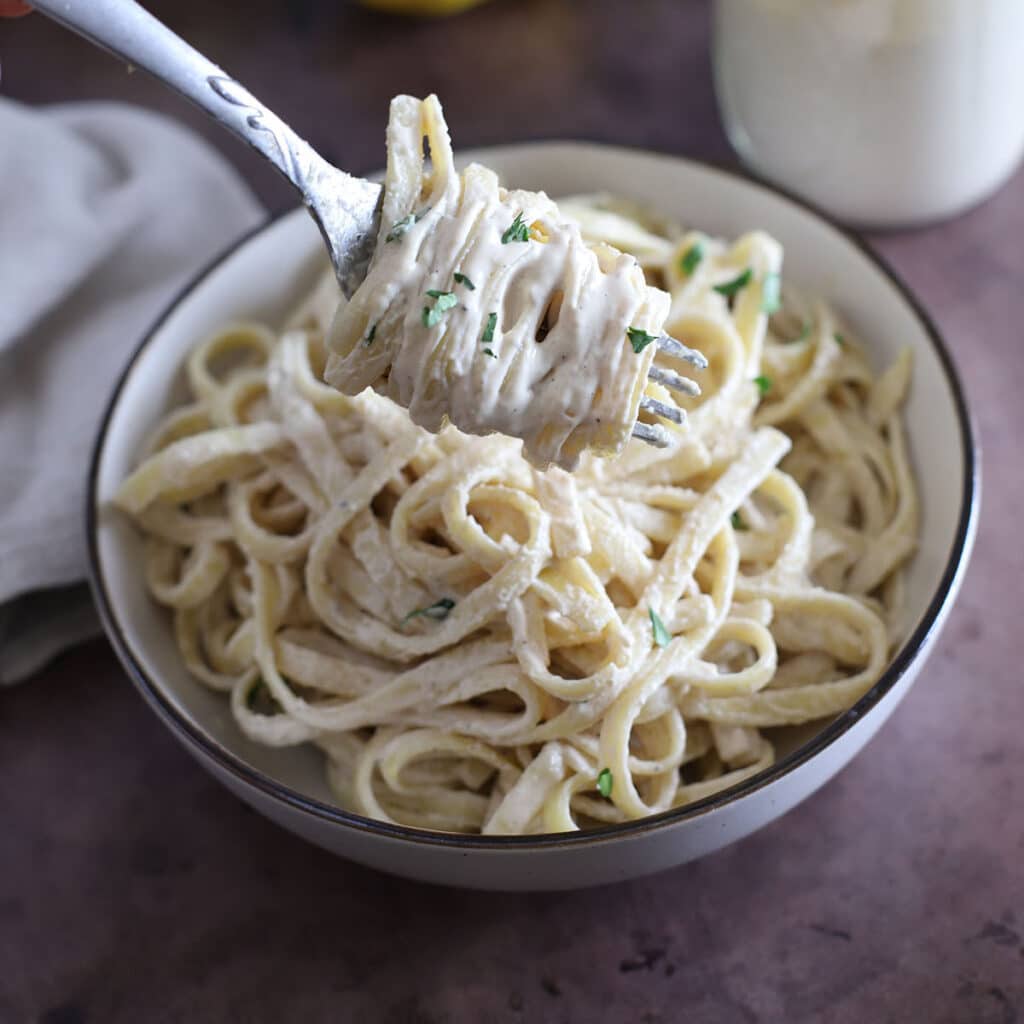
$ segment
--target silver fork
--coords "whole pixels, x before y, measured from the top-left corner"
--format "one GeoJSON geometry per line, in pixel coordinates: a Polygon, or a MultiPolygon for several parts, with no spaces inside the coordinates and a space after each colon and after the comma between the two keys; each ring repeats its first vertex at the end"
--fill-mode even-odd
{"type": "MultiPolygon", "coordinates": [[[[192,102],[266,158],[294,185],[319,228],[344,294],[350,297],[365,278],[379,228],[382,187],[336,168],[239,83],[160,22],[133,0],[31,0],[32,7],[132,66],[142,68],[192,102]]],[[[700,368],[708,364],[700,353],[665,335],[657,339],[658,350],[700,368]]],[[[692,395],[700,394],[696,382],[659,367],[652,367],[649,378],[670,389],[692,395]]],[[[644,411],[679,424],[685,415],[680,408],[644,396],[640,404],[644,411]]],[[[637,422],[632,435],[658,447],[669,445],[669,437],[661,426],[637,422]]]]}
{"type": "Polygon", "coordinates": [[[310,145],[220,67],[206,58],[133,0],[32,0],[32,7],[133,66],[144,69],[189,100],[260,153],[294,185],[321,230],[343,291],[349,297],[364,279],[376,237],[382,186],[350,175],[327,162],[310,145]]]}

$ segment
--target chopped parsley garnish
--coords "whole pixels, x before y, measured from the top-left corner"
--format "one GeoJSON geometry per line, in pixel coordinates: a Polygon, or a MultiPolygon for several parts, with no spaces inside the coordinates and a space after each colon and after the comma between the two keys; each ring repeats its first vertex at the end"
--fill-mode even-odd
{"type": "Polygon", "coordinates": [[[766,275],[763,281],[762,290],[762,311],[770,315],[778,311],[781,305],[781,276],[774,272],[766,275]]]}
{"type": "Polygon", "coordinates": [[[704,248],[701,242],[696,242],[687,249],[680,259],[680,270],[687,276],[691,276],[702,261],[704,256],[704,248]]]}
{"type": "Polygon", "coordinates": [[[491,312],[488,316],[485,328],[480,341],[485,344],[492,343],[497,321],[497,312],[491,312]]]}
{"type": "Polygon", "coordinates": [[[772,386],[772,381],[770,377],[765,375],[760,375],[754,378],[753,382],[757,387],[761,396],[765,396],[770,390],[772,386]]]}
{"type": "Polygon", "coordinates": [[[374,343],[377,327],[377,323],[374,323],[370,328],[363,341],[363,345],[368,347],[374,343]]]}
{"type": "Polygon", "coordinates": [[[731,524],[734,530],[739,531],[747,531],[749,528],[743,519],[740,512],[737,510],[732,513],[731,518],[731,524]]]}
{"type": "Polygon", "coordinates": [[[597,788],[600,794],[606,799],[610,798],[613,787],[613,775],[609,768],[602,768],[597,777],[597,788]]]}
{"type": "Polygon", "coordinates": [[[443,598],[434,604],[423,608],[414,610],[402,619],[401,624],[403,626],[412,619],[418,617],[424,617],[439,621],[446,619],[456,603],[453,599],[443,598]]]}
{"type": "Polygon", "coordinates": [[[639,328],[633,327],[627,328],[627,334],[633,349],[634,353],[639,354],[650,344],[657,340],[657,336],[651,334],[639,328]]]}
{"type": "Polygon", "coordinates": [[[433,307],[423,306],[422,321],[427,328],[435,326],[440,322],[446,312],[459,304],[455,293],[442,291],[435,289],[430,289],[425,293],[436,301],[433,307]]]}
{"type": "Polygon", "coordinates": [[[654,642],[658,647],[665,648],[671,641],[671,636],[664,624],[658,615],[653,609],[649,609],[649,615],[652,626],[652,630],[654,642]]]}
{"type": "Polygon", "coordinates": [[[752,270],[748,268],[739,275],[730,281],[714,286],[714,290],[727,298],[731,298],[748,285],[752,278],[752,270]]]}
{"type": "Polygon", "coordinates": [[[508,244],[512,242],[529,242],[529,227],[523,221],[522,216],[522,212],[519,212],[512,223],[501,236],[501,240],[502,244],[508,244]]]}
{"type": "Polygon", "coordinates": [[[455,282],[464,286],[471,290],[475,290],[475,286],[471,279],[467,276],[459,272],[454,272],[454,278],[455,282]]]}
{"type": "Polygon", "coordinates": [[[841,347],[845,348],[847,343],[843,335],[839,332],[835,332],[833,336],[837,344],[841,347]]]}
{"type": "Polygon", "coordinates": [[[497,357],[493,350],[489,348],[484,348],[483,350],[484,354],[492,358],[497,358],[497,357]]]}
{"type": "Polygon", "coordinates": [[[390,242],[395,241],[402,237],[419,219],[416,213],[411,213],[395,223],[390,231],[385,237],[385,242],[390,242]]]}

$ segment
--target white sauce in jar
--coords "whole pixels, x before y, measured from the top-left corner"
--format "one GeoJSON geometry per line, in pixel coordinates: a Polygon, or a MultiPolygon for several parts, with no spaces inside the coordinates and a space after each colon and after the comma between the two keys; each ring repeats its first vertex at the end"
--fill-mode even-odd
{"type": "Polygon", "coordinates": [[[716,88],[727,133],[742,158],[757,172],[801,194],[849,221],[878,225],[924,222],[954,214],[985,198],[1013,172],[1024,150],[1024,2],[1020,0],[715,0],[714,43],[716,88]]]}

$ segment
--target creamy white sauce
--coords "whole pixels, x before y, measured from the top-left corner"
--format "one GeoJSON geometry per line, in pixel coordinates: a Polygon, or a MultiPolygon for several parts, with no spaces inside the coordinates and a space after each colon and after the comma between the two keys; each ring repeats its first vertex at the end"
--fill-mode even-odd
{"type": "Polygon", "coordinates": [[[955,213],[988,194],[1014,170],[1024,149],[1024,2],[1020,0],[716,0],[714,43],[716,89],[727,131],[738,152],[757,172],[803,194],[842,217],[864,224],[898,224],[927,220],[955,213]]]}
{"type": "Polygon", "coordinates": [[[352,395],[372,385],[406,408],[414,422],[435,432],[447,421],[472,434],[498,432],[523,439],[525,455],[536,464],[574,468],[585,449],[614,454],[629,440],[656,347],[653,343],[636,353],[627,332],[631,327],[659,336],[670,308],[667,294],[647,286],[638,260],[606,245],[590,246],[544,193],[502,189],[493,171],[471,164],[461,176],[455,172],[449,138],[438,101],[398,97],[393,101],[388,132],[389,161],[380,237],[366,281],[336,316],[329,339],[327,382],[352,395]],[[429,143],[433,168],[424,162],[423,138],[429,143]],[[524,242],[514,224],[530,234],[524,242]]]}

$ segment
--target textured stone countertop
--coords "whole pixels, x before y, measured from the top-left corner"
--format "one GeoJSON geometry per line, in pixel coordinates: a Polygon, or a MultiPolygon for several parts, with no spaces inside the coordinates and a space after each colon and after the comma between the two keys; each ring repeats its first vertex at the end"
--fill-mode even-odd
{"type": "MultiPolygon", "coordinates": [[[[1021,616],[1024,404],[1018,394],[1024,368],[1024,175],[967,216],[933,229],[872,238],[936,317],[962,367],[985,447],[986,496],[976,553],[958,604],[920,681],[879,735],[843,774],[781,821],[716,855],[656,877],[595,891],[527,896],[448,891],[393,879],[335,858],[283,832],[242,805],[189,758],[138,697],[103,640],[91,641],[0,699],[0,1022],[61,1024],[337,1021],[416,1022],[797,1022],[1010,1024],[1024,1017],[1024,694],[1017,643],[1021,616]]],[[[501,0],[452,21],[422,22],[376,18],[338,2],[158,2],[149,6],[272,103],[330,157],[355,171],[381,164],[387,99],[397,91],[440,93],[461,146],[562,136],[602,139],[719,160],[732,160],[716,118],[709,73],[707,7],[697,0],[501,0]]],[[[38,17],[0,26],[4,94],[35,103],[89,96],[132,100],[179,115],[222,148],[272,207],[292,202],[283,185],[249,153],[143,75],[127,77],[114,62],[38,17]]]]}

